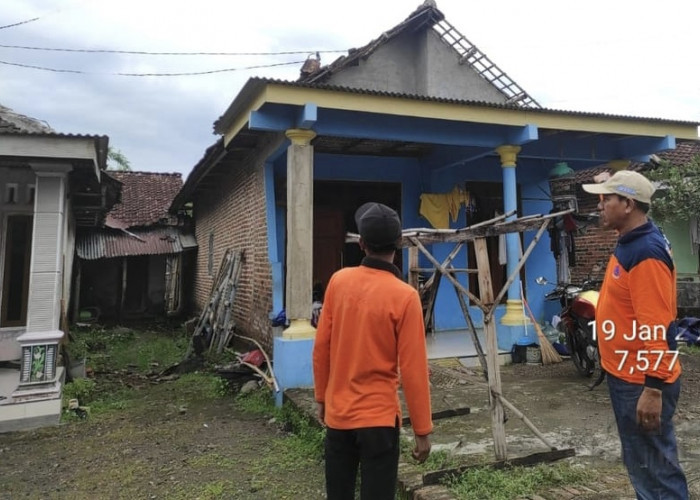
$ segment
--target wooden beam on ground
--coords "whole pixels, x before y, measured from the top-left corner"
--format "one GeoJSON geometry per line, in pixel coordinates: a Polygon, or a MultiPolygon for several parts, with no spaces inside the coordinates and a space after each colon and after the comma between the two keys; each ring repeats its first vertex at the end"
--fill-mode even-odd
{"type": "Polygon", "coordinates": [[[498,358],[498,351],[495,325],[492,317],[487,320],[487,314],[497,306],[494,302],[489,259],[486,240],[482,238],[474,240],[474,246],[478,270],[480,296],[482,301],[486,306],[484,317],[484,327],[486,338],[486,349],[490,405],[491,409],[492,431],[494,442],[494,448],[496,460],[507,460],[507,450],[504,420],[504,411],[500,396],[502,392],[498,358]]]}
{"type": "Polygon", "coordinates": [[[501,469],[519,466],[523,467],[532,466],[542,463],[550,463],[559,460],[575,456],[575,449],[571,448],[566,449],[536,453],[529,455],[508,460],[499,461],[489,464],[479,464],[467,465],[455,468],[428,472],[423,475],[423,486],[439,484],[444,479],[448,477],[457,477],[472,469],[485,467],[489,467],[495,469],[501,469]]]}
{"type": "MultiPolygon", "coordinates": [[[[433,421],[441,419],[453,417],[466,415],[470,414],[470,407],[460,407],[462,408],[448,409],[444,410],[435,412],[432,413],[432,419],[433,421]]],[[[406,416],[402,418],[402,426],[411,426],[410,416],[406,416]]]]}

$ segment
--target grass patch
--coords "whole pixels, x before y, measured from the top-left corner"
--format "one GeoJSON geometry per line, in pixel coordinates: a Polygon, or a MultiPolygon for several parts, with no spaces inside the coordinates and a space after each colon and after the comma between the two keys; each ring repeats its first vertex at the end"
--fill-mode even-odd
{"type": "Polygon", "coordinates": [[[323,454],[325,430],[307,416],[291,405],[286,404],[281,408],[275,407],[273,395],[266,388],[238,396],[235,402],[237,408],[244,412],[259,415],[274,417],[282,425],[283,429],[289,432],[284,438],[276,442],[273,447],[278,453],[273,450],[267,455],[268,459],[275,456],[280,457],[291,466],[309,461],[321,461],[323,454]]]}
{"type": "Polygon", "coordinates": [[[480,467],[468,470],[458,478],[450,479],[446,484],[456,497],[461,499],[508,500],[524,495],[530,495],[556,486],[584,484],[592,479],[592,473],[584,468],[573,465],[567,462],[562,462],[555,464],[542,464],[532,467],[517,467],[506,469],[494,469],[487,467],[480,467]]]}
{"type": "Polygon", "coordinates": [[[109,328],[78,328],[71,331],[72,343],[85,346],[88,365],[96,371],[136,370],[140,372],[149,372],[156,368],[162,369],[178,362],[182,359],[189,344],[189,337],[182,331],[169,331],[137,330],[123,327],[109,328]]]}
{"type": "Polygon", "coordinates": [[[700,345],[692,344],[688,345],[680,345],[679,350],[683,353],[685,353],[691,355],[700,355],[700,345]]]}

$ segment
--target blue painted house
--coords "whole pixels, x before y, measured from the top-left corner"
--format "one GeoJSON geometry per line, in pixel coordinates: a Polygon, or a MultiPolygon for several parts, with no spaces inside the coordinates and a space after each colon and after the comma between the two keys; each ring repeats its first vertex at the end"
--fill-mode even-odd
{"type": "MultiPolygon", "coordinates": [[[[653,153],[674,148],[676,138],[696,139],[697,123],[567,111],[544,108],[444,18],[434,2],[426,1],[403,22],[362,47],[325,66],[310,58],[296,82],[251,78],[213,126],[220,139],[205,152],[172,205],[174,210],[192,203],[198,246],[194,303],[200,309],[206,306],[219,261],[227,248],[244,249],[245,261],[234,308],[237,329],[275,348],[275,365],[285,387],[310,383],[309,353],[315,331],[310,322],[313,286],[323,287],[333,270],[359,264],[361,256],[356,244],[346,242],[345,233],[356,231],[352,214],[364,201],[380,201],[397,209],[405,227],[461,227],[495,216],[497,211],[516,209],[519,215],[546,214],[552,210],[547,176],[556,164],[564,162],[574,171],[617,160],[643,160],[653,153]],[[284,308],[292,323],[274,340],[270,318],[284,308]]],[[[543,288],[533,284],[538,274],[555,278],[555,262],[545,235],[497,311],[499,348],[509,349],[525,322],[520,297],[521,284],[536,317],[543,315],[543,288]]],[[[535,232],[528,232],[488,243],[494,284],[503,284],[535,232]]],[[[444,279],[435,304],[434,335],[466,327],[453,286],[444,279]]],[[[447,256],[453,245],[436,244],[429,248],[438,261],[447,256]]],[[[467,250],[454,261],[455,267],[475,267],[467,250]]],[[[404,251],[398,262],[408,276],[408,255],[404,251]]],[[[473,291],[476,285],[462,274],[461,282],[473,291]]],[[[481,322],[481,312],[472,307],[474,321],[481,322]]]]}

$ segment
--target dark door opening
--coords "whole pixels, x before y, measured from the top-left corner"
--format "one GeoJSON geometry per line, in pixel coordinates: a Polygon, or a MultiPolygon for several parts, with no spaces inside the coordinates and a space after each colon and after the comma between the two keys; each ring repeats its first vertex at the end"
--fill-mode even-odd
{"type": "MultiPolygon", "coordinates": [[[[501,183],[491,182],[466,182],[465,187],[473,201],[474,211],[468,216],[468,224],[470,225],[490,219],[504,212],[503,187],[501,183]]],[[[508,277],[506,265],[501,263],[505,249],[505,242],[498,240],[506,236],[495,236],[486,238],[494,297],[506,282],[508,277]]],[[[469,273],[469,289],[478,297],[480,296],[478,274],[469,273]]],[[[468,268],[477,268],[473,245],[468,245],[468,268]]],[[[506,303],[507,295],[502,298],[501,303],[506,303]]],[[[524,270],[521,270],[521,279],[524,279],[524,270]]],[[[520,200],[519,189],[518,191],[518,200],[520,200]]],[[[521,212],[520,205],[517,212],[521,212]]]]}
{"type": "MultiPolygon", "coordinates": [[[[364,255],[356,243],[345,243],[346,232],[357,232],[354,216],[355,211],[364,203],[372,201],[382,203],[394,209],[401,217],[401,183],[378,182],[314,181],[314,231],[313,284],[324,290],[331,275],[340,268],[356,266],[360,264],[364,255]]],[[[402,267],[402,252],[396,252],[395,265],[402,267]]]]}
{"type": "Polygon", "coordinates": [[[126,288],[124,296],[124,305],[123,312],[127,314],[132,313],[138,313],[144,311],[146,307],[146,299],[148,283],[149,269],[149,256],[136,256],[125,259],[124,265],[126,265],[126,288]]]}
{"type": "Polygon", "coordinates": [[[5,235],[5,254],[3,274],[2,305],[0,316],[0,327],[25,326],[27,319],[27,312],[30,266],[32,247],[32,237],[33,217],[28,215],[9,215],[7,219],[7,223],[5,235]]]}

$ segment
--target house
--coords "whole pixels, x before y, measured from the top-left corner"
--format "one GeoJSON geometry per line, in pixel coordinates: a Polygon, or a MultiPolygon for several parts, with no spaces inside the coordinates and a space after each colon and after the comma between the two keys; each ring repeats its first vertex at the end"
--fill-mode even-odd
{"type": "MultiPolygon", "coordinates": [[[[356,244],[345,243],[346,232],[356,232],[353,211],[366,201],[380,201],[398,210],[405,228],[439,226],[460,227],[516,209],[520,215],[546,214],[552,209],[547,174],[558,161],[578,170],[620,159],[643,159],[655,152],[674,148],[676,139],[696,139],[698,124],[680,121],[546,109],[447,21],[434,2],[428,0],[411,13],[408,18],[376,39],[325,66],[308,60],[298,81],[291,82],[251,77],[213,127],[220,138],[205,152],[172,204],[175,209],[191,201],[199,248],[194,280],[195,308],[204,308],[218,264],[226,248],[245,250],[245,261],[234,310],[237,328],[274,349],[275,367],[283,388],[310,384],[310,352],[315,330],[310,324],[313,285],[323,286],[333,270],[359,264],[362,256],[356,244]],[[269,318],[284,309],[291,322],[280,337],[274,337],[269,318]],[[449,214],[455,193],[464,204],[449,214]],[[422,205],[422,200],[432,200],[437,208],[422,205]]],[[[546,237],[534,249],[520,278],[516,277],[497,313],[499,347],[508,351],[525,330],[520,283],[536,316],[542,315],[544,289],[533,285],[536,276],[553,274],[554,262],[546,237]]],[[[466,327],[453,286],[443,280],[435,304],[435,337],[466,327]]],[[[504,252],[498,252],[499,241],[491,242],[492,281],[500,286],[516,269],[521,243],[517,233],[506,235],[504,252]]],[[[440,262],[453,246],[435,243],[430,250],[440,262]]],[[[454,265],[473,268],[471,252],[462,251],[454,265]]],[[[477,282],[462,275],[461,283],[475,291],[477,282]]],[[[407,254],[403,252],[397,262],[407,275],[407,254]]],[[[479,309],[469,308],[476,324],[483,320],[479,309]]],[[[535,237],[529,231],[523,235],[523,248],[535,237]]]]}
{"type": "Polygon", "coordinates": [[[187,257],[196,246],[193,235],[189,231],[186,217],[168,214],[168,209],[182,186],[181,174],[177,173],[111,171],[107,174],[122,185],[121,201],[108,213],[103,227],[87,228],[77,233],[76,250],[78,257],[76,287],[72,307],[75,320],[121,321],[139,318],[172,316],[181,314],[187,305],[183,292],[183,281],[192,266],[187,257]]]}
{"type": "MultiPolygon", "coordinates": [[[[696,317],[700,316],[700,248],[696,233],[691,230],[692,226],[698,224],[697,220],[664,221],[660,226],[671,243],[677,268],[678,290],[678,317],[692,316],[696,317]]],[[[602,279],[607,261],[618,239],[613,232],[590,226],[576,238],[577,258],[576,266],[571,268],[572,282],[578,283],[588,278],[602,279]]],[[[577,200],[580,212],[585,213],[595,212],[598,201],[596,196],[584,192],[580,184],[592,182],[594,175],[609,170],[606,166],[599,167],[577,172],[575,178],[577,200]]],[[[659,152],[658,157],[669,162],[673,165],[681,165],[687,163],[700,154],[700,141],[679,141],[675,149],[659,152]]],[[[628,168],[643,171],[650,168],[650,164],[637,162],[631,164],[628,168]]],[[[664,195],[660,192],[657,196],[664,195]]]]}
{"type": "Polygon", "coordinates": [[[55,131],[45,124],[0,106],[0,432],[58,423],[61,406],[61,380],[62,368],[57,366],[58,346],[64,336],[67,306],[70,300],[75,236],[79,228],[99,226],[118,197],[119,185],[104,174],[108,144],[107,136],[63,134],[55,131]]]}

